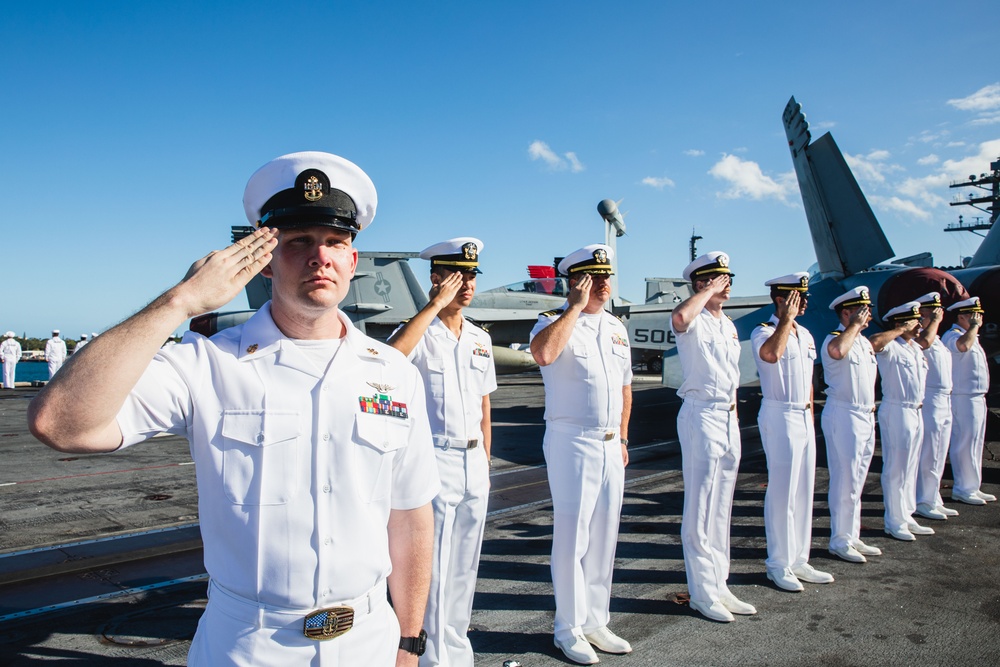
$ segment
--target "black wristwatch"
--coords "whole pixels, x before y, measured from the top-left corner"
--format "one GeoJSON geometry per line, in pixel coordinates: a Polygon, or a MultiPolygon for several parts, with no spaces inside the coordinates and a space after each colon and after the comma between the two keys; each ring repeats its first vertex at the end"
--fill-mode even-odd
{"type": "Polygon", "coordinates": [[[427,635],[425,631],[422,629],[417,637],[401,637],[399,644],[399,648],[410,653],[421,657],[425,652],[427,635]]]}

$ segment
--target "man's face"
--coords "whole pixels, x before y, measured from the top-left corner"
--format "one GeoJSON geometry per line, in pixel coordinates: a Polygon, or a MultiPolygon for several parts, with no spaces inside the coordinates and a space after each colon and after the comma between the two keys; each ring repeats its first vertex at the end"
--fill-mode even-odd
{"type": "MultiPolygon", "coordinates": [[[[603,306],[611,297],[611,287],[610,282],[611,276],[607,274],[594,274],[590,274],[592,280],[589,297],[588,306],[603,306]]],[[[579,278],[570,279],[570,285],[571,289],[575,285],[579,278]]]]}
{"type": "Polygon", "coordinates": [[[478,274],[473,271],[452,271],[438,266],[431,274],[431,281],[433,285],[436,285],[449,276],[454,273],[462,273],[462,285],[450,304],[451,306],[463,308],[468,307],[475,295],[477,279],[478,274]]]}
{"type": "Polygon", "coordinates": [[[358,255],[349,232],[325,226],[308,227],[281,230],[278,235],[278,243],[272,252],[272,260],[262,271],[262,275],[272,279],[272,298],[286,307],[303,308],[308,311],[335,309],[346,295],[357,265],[358,255]]]}
{"type": "Polygon", "coordinates": [[[920,325],[922,328],[926,328],[929,326],[934,309],[930,307],[920,307],[920,325]]]}

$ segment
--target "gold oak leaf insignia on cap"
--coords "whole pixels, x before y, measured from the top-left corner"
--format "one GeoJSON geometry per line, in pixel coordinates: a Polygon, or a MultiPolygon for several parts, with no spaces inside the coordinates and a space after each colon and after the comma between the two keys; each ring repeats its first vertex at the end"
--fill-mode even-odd
{"type": "Polygon", "coordinates": [[[258,344],[254,343],[254,344],[249,345],[246,349],[247,354],[252,354],[256,352],[258,348],[258,344]]]}
{"type": "Polygon", "coordinates": [[[386,393],[395,389],[395,387],[391,385],[373,382],[368,381],[367,384],[378,391],[384,393],[386,393]]]}
{"type": "Polygon", "coordinates": [[[307,201],[317,201],[323,197],[322,184],[314,174],[304,181],[304,196],[307,201]]]}
{"type": "Polygon", "coordinates": [[[808,277],[804,276],[803,275],[800,279],[800,286],[803,287],[808,287],[808,277]]]}
{"type": "Polygon", "coordinates": [[[728,258],[724,255],[719,255],[717,258],[717,262],[720,267],[727,268],[728,262],[728,258]]]}
{"type": "Polygon", "coordinates": [[[861,290],[860,293],[860,297],[863,299],[869,300],[870,299],[869,292],[866,290],[861,290]]]}
{"type": "Polygon", "coordinates": [[[602,263],[607,263],[607,252],[603,248],[599,248],[594,251],[594,258],[597,262],[602,263]]]}
{"type": "Polygon", "coordinates": [[[478,254],[478,248],[476,244],[472,242],[468,242],[462,246],[463,255],[465,260],[473,261],[477,260],[478,254]]]}

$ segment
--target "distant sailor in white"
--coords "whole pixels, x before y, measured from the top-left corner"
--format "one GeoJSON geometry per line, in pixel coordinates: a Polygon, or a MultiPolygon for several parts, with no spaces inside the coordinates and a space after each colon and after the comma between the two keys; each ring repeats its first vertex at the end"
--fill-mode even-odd
{"type": "Polygon", "coordinates": [[[4,336],[4,340],[0,345],[0,360],[3,366],[3,389],[15,389],[15,379],[16,365],[20,360],[22,353],[22,349],[20,344],[15,338],[15,333],[12,331],[7,331],[4,336]]]}
{"type": "Polygon", "coordinates": [[[827,451],[829,478],[828,496],[831,525],[830,552],[848,562],[865,563],[867,556],[881,555],[880,549],[864,544],[860,539],[861,495],[874,451],[875,437],[875,403],[874,390],[878,364],[871,343],[861,333],[871,322],[870,295],[867,286],[858,286],[833,300],[829,307],[837,313],[841,325],[826,337],[821,349],[827,398],[821,420],[827,451]]]}
{"type": "Polygon", "coordinates": [[[872,337],[881,379],[882,399],[878,412],[881,439],[882,465],[881,479],[884,507],[884,532],[901,541],[913,541],[916,535],[932,535],[934,529],[918,524],[912,516],[916,509],[916,479],[923,433],[922,412],[927,363],[920,345],[915,341],[921,316],[919,301],[910,301],[890,309],[883,317],[883,321],[893,328],[872,337]]]}
{"type": "Polygon", "coordinates": [[[630,653],[632,645],[609,630],[611,586],[624,488],[624,469],[628,462],[628,427],[632,398],[631,352],[626,326],[603,308],[610,298],[613,250],[604,244],[591,244],[566,256],[556,268],[569,278],[570,295],[563,308],[541,314],[531,334],[530,352],[540,367],[545,387],[545,433],[543,447],[553,505],[553,528],[551,570],[556,603],[554,642],[570,660],[582,664],[598,663],[595,648],[608,653],[630,653]]]}
{"type": "Polygon", "coordinates": [[[986,356],[978,337],[983,321],[984,310],[978,297],[972,297],[949,306],[948,311],[956,314],[957,322],[941,339],[952,355],[953,381],[952,403],[953,423],[950,447],[950,457],[954,481],[951,495],[953,499],[972,505],[982,505],[996,500],[996,496],[982,491],[982,459],[985,439],[986,411],[985,395],[989,387],[989,374],[986,356]]]}
{"type": "Polygon", "coordinates": [[[67,348],[65,342],[60,337],[60,331],[57,329],[53,329],[51,338],[47,340],[45,348],[45,358],[47,362],[49,379],[51,379],[64,363],[67,356],[67,348]]]}
{"type": "Polygon", "coordinates": [[[725,252],[713,251],[697,258],[684,269],[683,278],[692,282],[694,293],[672,312],[671,327],[676,337],[683,378],[678,394],[684,400],[676,421],[681,448],[684,486],[684,503],[681,533],[691,608],[714,621],[731,622],[734,614],[756,614],[756,608],[735,597],[727,586],[730,567],[730,524],[733,499],[741,453],[741,444],[736,407],[736,392],[740,382],[739,364],[740,344],[734,323],[723,313],[723,304],[729,299],[733,275],[729,267],[729,257],[725,252]]]}
{"type": "Polygon", "coordinates": [[[430,260],[430,302],[412,319],[400,325],[390,338],[388,343],[407,356],[421,372],[427,397],[427,409],[442,488],[432,502],[434,514],[434,555],[430,590],[425,614],[426,650],[419,660],[420,666],[474,667],[474,652],[468,637],[490,489],[489,471],[491,438],[490,395],[497,387],[490,335],[461,314],[474,298],[482,241],[471,237],[461,237],[435,244],[420,253],[420,258],[430,260]]]}
{"type": "Polygon", "coordinates": [[[929,519],[942,520],[959,515],[956,510],[944,506],[940,488],[947,456],[952,427],[951,395],[952,389],[952,364],[951,355],[938,336],[944,312],[940,292],[931,292],[915,299],[920,304],[921,330],[916,340],[923,350],[924,357],[927,362],[927,373],[922,413],[924,429],[917,474],[916,501],[916,514],[929,519]]]}
{"type": "Polygon", "coordinates": [[[766,571],[769,579],[784,590],[800,593],[804,588],[801,582],[821,584],[831,583],[835,580],[831,574],[817,570],[808,563],[811,545],[812,508],[816,459],[812,380],[817,353],[812,334],[795,320],[807,309],[809,281],[807,272],[798,272],[767,281],[776,313],[752,331],[751,342],[763,394],[758,423],[768,468],[768,481],[764,504],[764,514],[767,549],[766,571]]]}

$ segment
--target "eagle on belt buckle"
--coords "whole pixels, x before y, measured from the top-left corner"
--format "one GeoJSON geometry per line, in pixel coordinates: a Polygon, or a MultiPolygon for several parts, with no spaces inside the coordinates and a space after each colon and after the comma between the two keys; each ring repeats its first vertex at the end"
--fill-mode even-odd
{"type": "Polygon", "coordinates": [[[353,627],[354,615],[354,608],[347,606],[339,606],[314,611],[305,617],[303,632],[307,638],[318,641],[330,640],[343,635],[353,627]]]}

